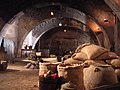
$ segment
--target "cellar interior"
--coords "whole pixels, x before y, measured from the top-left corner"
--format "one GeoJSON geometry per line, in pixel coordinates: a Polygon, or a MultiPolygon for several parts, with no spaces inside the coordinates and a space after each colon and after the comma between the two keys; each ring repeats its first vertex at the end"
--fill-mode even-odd
{"type": "Polygon", "coordinates": [[[120,26],[120,1],[118,0],[1,0],[0,3],[0,65],[0,82],[2,82],[0,85],[0,90],[119,90],[120,88],[120,36],[119,32],[120,26]],[[19,80],[18,77],[22,77],[19,80]]]}

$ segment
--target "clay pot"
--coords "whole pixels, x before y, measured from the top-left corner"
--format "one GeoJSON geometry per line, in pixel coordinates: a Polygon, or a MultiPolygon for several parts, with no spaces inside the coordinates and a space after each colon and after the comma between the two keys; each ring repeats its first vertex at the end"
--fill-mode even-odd
{"type": "Polygon", "coordinates": [[[113,84],[118,82],[117,77],[115,73],[113,68],[111,66],[107,65],[99,66],[91,65],[88,67],[83,69],[84,78],[84,82],[85,90],[91,90],[93,88],[104,85],[113,84]]]}

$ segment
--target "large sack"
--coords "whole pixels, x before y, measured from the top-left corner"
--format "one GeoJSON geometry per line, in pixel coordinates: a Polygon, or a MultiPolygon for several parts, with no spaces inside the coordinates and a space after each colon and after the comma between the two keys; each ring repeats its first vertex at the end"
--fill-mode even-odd
{"type": "Polygon", "coordinates": [[[50,71],[53,73],[57,73],[57,65],[61,63],[39,63],[39,76],[43,76],[50,71]]]}
{"type": "Polygon", "coordinates": [[[118,78],[119,80],[120,78],[120,69],[115,69],[115,72],[118,78]]]}
{"type": "Polygon", "coordinates": [[[71,55],[64,55],[63,58],[63,60],[65,60],[71,57],[71,55]]]}
{"type": "Polygon", "coordinates": [[[0,51],[0,60],[5,61],[7,61],[7,53],[3,51],[0,51]]]}
{"type": "Polygon", "coordinates": [[[63,64],[79,64],[83,63],[83,61],[77,60],[72,59],[74,58],[69,58],[63,62],[65,63],[63,64]]]}
{"type": "Polygon", "coordinates": [[[59,90],[77,90],[77,86],[73,84],[73,83],[69,81],[70,82],[65,83],[61,85],[61,89],[59,90]]]}
{"type": "Polygon", "coordinates": [[[91,43],[85,43],[83,44],[78,46],[76,50],[74,51],[78,53],[79,52],[80,52],[83,47],[91,45],[91,43]]]}
{"type": "Polygon", "coordinates": [[[93,88],[101,86],[110,84],[114,84],[118,82],[117,77],[115,73],[113,68],[110,66],[109,65],[105,66],[99,66],[91,65],[88,67],[83,69],[84,80],[85,90],[91,90],[93,88]]]}
{"type": "Polygon", "coordinates": [[[112,59],[110,62],[111,65],[117,68],[119,67],[120,69],[120,59],[112,59]]]}
{"type": "Polygon", "coordinates": [[[83,64],[84,67],[89,67],[91,65],[102,66],[107,65],[104,61],[100,60],[86,60],[83,64]]]}
{"type": "Polygon", "coordinates": [[[87,46],[86,46],[81,49],[81,52],[83,52],[87,55],[88,59],[94,59],[100,55],[106,52],[108,52],[108,50],[102,47],[97,45],[92,44],[87,46]]]}
{"type": "Polygon", "coordinates": [[[88,59],[87,55],[83,52],[77,52],[79,53],[74,53],[71,57],[76,60],[79,60],[84,61],[88,59]]]}
{"type": "Polygon", "coordinates": [[[77,90],[84,90],[83,76],[83,67],[81,66],[64,66],[58,65],[57,68],[58,72],[58,76],[61,77],[63,77],[64,82],[68,82],[69,81],[73,83],[73,84],[77,86],[77,90]]]}
{"type": "Polygon", "coordinates": [[[102,54],[99,56],[95,58],[98,60],[103,60],[110,59],[114,59],[118,58],[117,54],[113,52],[106,52],[102,54]]]}

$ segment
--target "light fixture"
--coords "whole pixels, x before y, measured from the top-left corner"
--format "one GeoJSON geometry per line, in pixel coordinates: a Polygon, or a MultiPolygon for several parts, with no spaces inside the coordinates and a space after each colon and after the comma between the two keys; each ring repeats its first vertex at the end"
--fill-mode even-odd
{"type": "Polygon", "coordinates": [[[98,30],[101,28],[97,27],[97,31],[98,30]]]}
{"type": "Polygon", "coordinates": [[[42,52],[38,51],[37,53],[36,51],[36,55],[38,59],[36,59],[40,61],[39,62],[43,63],[43,60],[41,59],[42,55],[42,52]]]}
{"type": "Polygon", "coordinates": [[[66,28],[65,30],[64,28],[64,32],[67,32],[66,28]]]}
{"type": "Polygon", "coordinates": [[[108,22],[108,19],[104,18],[104,22],[108,22]]]}
{"type": "Polygon", "coordinates": [[[54,14],[55,13],[51,11],[50,13],[53,17],[54,14]]]}
{"type": "Polygon", "coordinates": [[[40,57],[42,55],[41,52],[36,52],[36,56],[40,57]]]}
{"type": "Polygon", "coordinates": [[[62,23],[59,23],[59,26],[62,26],[62,23]]]}

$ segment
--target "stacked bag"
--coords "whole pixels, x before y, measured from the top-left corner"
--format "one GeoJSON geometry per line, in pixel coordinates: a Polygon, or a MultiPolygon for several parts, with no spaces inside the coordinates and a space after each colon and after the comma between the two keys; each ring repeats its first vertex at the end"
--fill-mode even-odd
{"type": "Polygon", "coordinates": [[[120,78],[120,59],[118,55],[117,57],[117,54],[113,52],[111,52],[107,49],[98,45],[93,44],[89,43],[84,43],[86,44],[83,44],[79,46],[78,47],[75,51],[75,53],[70,56],[72,57],[70,57],[64,61],[64,64],[67,65],[71,65],[78,64],[83,66],[84,67],[83,70],[83,77],[85,90],[90,90],[96,87],[98,87],[104,85],[113,84],[117,83],[119,78],[120,78]]]}
{"type": "Polygon", "coordinates": [[[117,54],[113,52],[111,52],[107,49],[98,45],[88,43],[84,43],[86,44],[83,44],[79,46],[78,47],[75,51],[75,53],[70,56],[72,57],[67,58],[64,62],[64,64],[84,64],[84,65],[88,63],[92,63],[90,64],[94,63],[95,65],[95,62],[99,62],[99,64],[107,64],[112,66],[116,68],[117,66],[117,68],[120,67],[120,61],[119,63],[120,57],[118,56],[117,55],[117,54]],[[119,65],[116,65],[117,64],[119,65]]]}

